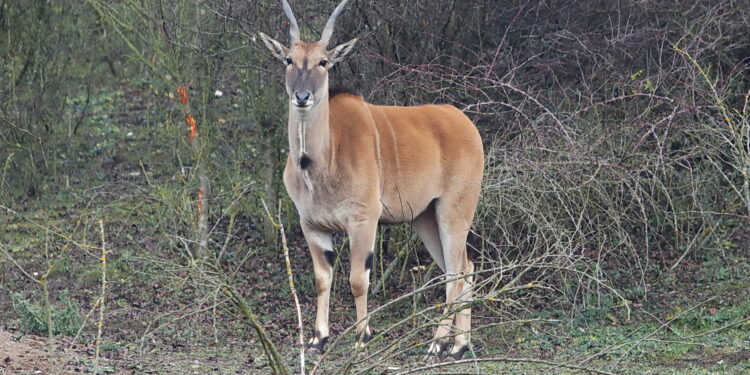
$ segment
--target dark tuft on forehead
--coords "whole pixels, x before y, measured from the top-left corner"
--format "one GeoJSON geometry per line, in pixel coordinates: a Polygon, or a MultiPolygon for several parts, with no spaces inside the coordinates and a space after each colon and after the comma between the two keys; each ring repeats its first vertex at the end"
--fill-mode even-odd
{"type": "Polygon", "coordinates": [[[360,93],[353,89],[348,87],[340,86],[334,86],[329,89],[329,99],[330,99],[338,95],[345,94],[347,94],[362,97],[360,93]]]}
{"type": "Polygon", "coordinates": [[[293,43],[295,44],[292,45],[300,48],[306,52],[309,52],[321,46],[321,44],[317,42],[312,42],[308,43],[301,41],[293,43]]]}

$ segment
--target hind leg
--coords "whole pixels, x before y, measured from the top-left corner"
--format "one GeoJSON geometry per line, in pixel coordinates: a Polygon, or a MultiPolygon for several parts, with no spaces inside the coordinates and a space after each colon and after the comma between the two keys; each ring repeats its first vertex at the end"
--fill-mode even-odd
{"type": "Polygon", "coordinates": [[[430,254],[432,258],[442,271],[445,272],[445,263],[438,225],[436,217],[434,204],[430,204],[424,212],[414,219],[412,223],[415,231],[422,241],[430,254]]]}
{"type": "Polygon", "coordinates": [[[452,349],[446,354],[454,359],[460,359],[469,348],[469,334],[471,322],[471,309],[467,306],[462,308],[461,304],[470,301],[473,288],[473,279],[470,275],[474,269],[473,265],[468,257],[466,249],[466,242],[475,211],[478,198],[478,192],[451,193],[442,197],[436,202],[436,216],[444,257],[447,282],[446,287],[446,315],[437,329],[431,352],[442,356],[446,352],[449,342],[448,335],[455,334],[454,344],[452,349]],[[457,313],[449,314],[458,309],[457,313]]]}
{"type": "MultiPolygon", "coordinates": [[[[435,262],[444,273],[446,270],[444,255],[438,224],[435,212],[435,205],[434,203],[429,206],[427,210],[414,219],[413,224],[415,231],[422,241],[435,262]]],[[[443,339],[441,334],[441,339],[432,342],[428,350],[428,353],[443,357],[447,351],[449,344],[448,339],[443,339]]],[[[440,327],[449,327],[452,320],[448,317],[444,317],[440,323],[440,327]]],[[[446,308],[444,315],[449,312],[446,308]]]]}
{"type": "MultiPolygon", "coordinates": [[[[454,345],[448,356],[448,360],[460,360],[469,348],[470,342],[471,320],[471,307],[466,307],[455,314],[455,324],[459,333],[456,337],[454,345]]],[[[467,259],[464,268],[463,274],[466,275],[462,291],[459,297],[462,301],[468,301],[472,298],[473,292],[473,276],[468,276],[474,273],[474,266],[471,260],[467,259]]]]}

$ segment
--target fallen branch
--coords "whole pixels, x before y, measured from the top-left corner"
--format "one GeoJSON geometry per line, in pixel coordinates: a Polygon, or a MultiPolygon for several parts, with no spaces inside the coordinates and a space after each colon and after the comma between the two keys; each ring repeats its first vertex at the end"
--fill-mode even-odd
{"type": "Polygon", "coordinates": [[[571,369],[596,374],[611,375],[615,375],[615,373],[609,372],[588,367],[579,366],[543,360],[527,358],[517,358],[498,357],[494,358],[483,358],[469,359],[447,362],[437,363],[409,370],[395,374],[396,375],[401,375],[412,374],[438,368],[462,364],[466,364],[482,362],[497,362],[520,363],[528,363],[571,369]]]}

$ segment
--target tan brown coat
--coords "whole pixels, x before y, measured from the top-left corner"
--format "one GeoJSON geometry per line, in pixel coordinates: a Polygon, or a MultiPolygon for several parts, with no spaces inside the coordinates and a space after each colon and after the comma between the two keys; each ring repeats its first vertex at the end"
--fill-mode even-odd
{"type": "MultiPolygon", "coordinates": [[[[284,174],[284,183],[299,213],[301,226],[312,255],[318,296],[314,337],[311,341],[311,350],[322,350],[329,335],[328,314],[333,261],[332,232],[345,231],[349,238],[351,257],[350,283],[356,306],[358,346],[366,344],[371,337],[367,312],[367,294],[377,226],[381,222],[390,223],[410,221],[436,263],[447,274],[446,297],[447,305],[471,299],[474,268],[466,253],[466,242],[479,196],[483,170],[483,150],[480,135],[473,123],[457,108],[447,105],[427,105],[412,107],[383,106],[367,103],[361,96],[341,94],[328,98],[328,70],[353,49],[356,39],[327,50],[326,45],[333,29],[333,23],[347,1],[340,3],[329,20],[319,43],[305,43],[300,40],[296,22],[289,5],[283,0],[285,12],[290,20],[292,44],[289,48],[261,33],[264,43],[278,59],[286,64],[286,87],[289,98],[288,132],[290,152],[284,174]]],[[[466,307],[454,314],[445,314],[430,347],[430,353],[459,359],[469,347],[471,309],[466,307]],[[448,335],[456,335],[453,347],[449,350],[448,335]]]]}

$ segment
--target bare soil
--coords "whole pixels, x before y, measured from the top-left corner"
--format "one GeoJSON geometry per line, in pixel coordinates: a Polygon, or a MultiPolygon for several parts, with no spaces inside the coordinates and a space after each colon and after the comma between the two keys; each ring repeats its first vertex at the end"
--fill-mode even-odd
{"type": "Polygon", "coordinates": [[[47,340],[41,337],[30,335],[15,334],[5,330],[0,330],[0,374],[12,374],[16,375],[35,374],[44,374],[51,373],[51,370],[58,364],[50,363],[48,354],[47,340]]]}

